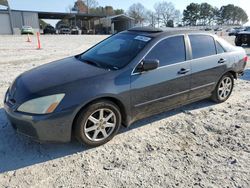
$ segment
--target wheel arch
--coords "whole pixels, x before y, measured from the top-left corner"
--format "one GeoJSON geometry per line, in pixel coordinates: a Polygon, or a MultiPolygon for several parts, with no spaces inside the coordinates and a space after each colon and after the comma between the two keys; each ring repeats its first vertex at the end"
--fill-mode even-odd
{"type": "Polygon", "coordinates": [[[122,125],[128,126],[129,125],[128,114],[129,116],[128,111],[125,106],[121,101],[121,100],[118,99],[114,97],[110,97],[111,96],[107,97],[102,97],[96,98],[88,102],[82,106],[78,110],[73,120],[72,127],[72,132],[73,132],[76,122],[77,119],[83,110],[90,105],[97,102],[102,100],[106,100],[112,102],[118,106],[121,113],[122,121],[122,125]]]}

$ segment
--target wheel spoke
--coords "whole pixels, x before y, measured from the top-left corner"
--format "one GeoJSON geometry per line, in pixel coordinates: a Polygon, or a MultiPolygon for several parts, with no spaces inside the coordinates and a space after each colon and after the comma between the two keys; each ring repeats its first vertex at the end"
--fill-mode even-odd
{"type": "Polygon", "coordinates": [[[111,127],[115,127],[115,124],[113,123],[108,123],[108,121],[105,125],[106,128],[111,127]]]}
{"type": "Polygon", "coordinates": [[[89,120],[95,124],[99,122],[99,120],[94,117],[92,116],[93,115],[89,116],[88,120],[89,120]]]}
{"type": "Polygon", "coordinates": [[[104,138],[108,137],[108,135],[105,129],[102,129],[101,131],[104,137],[104,138]]]}
{"type": "Polygon", "coordinates": [[[99,117],[99,119],[102,119],[104,116],[104,109],[100,109],[99,114],[100,112],[99,117]]]}
{"type": "Polygon", "coordinates": [[[108,122],[109,121],[112,116],[113,118],[113,115],[115,114],[111,113],[104,119],[108,122]]]}
{"type": "Polygon", "coordinates": [[[85,130],[87,133],[97,129],[97,126],[92,126],[90,127],[85,129],[85,130]]]}
{"type": "Polygon", "coordinates": [[[223,89],[223,87],[221,87],[217,90],[222,91],[223,89]]]}
{"type": "Polygon", "coordinates": [[[92,139],[96,140],[98,135],[100,131],[99,130],[95,130],[94,134],[92,138],[92,139]]]}

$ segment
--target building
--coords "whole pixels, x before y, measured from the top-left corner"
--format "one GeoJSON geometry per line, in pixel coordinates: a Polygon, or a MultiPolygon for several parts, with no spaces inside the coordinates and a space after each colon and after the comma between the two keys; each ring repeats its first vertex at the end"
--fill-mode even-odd
{"type": "Polygon", "coordinates": [[[35,32],[40,31],[39,19],[50,19],[63,20],[67,19],[72,21],[80,21],[87,22],[91,20],[94,22],[94,20],[102,18],[104,16],[90,14],[82,13],[70,13],[50,12],[42,12],[32,11],[12,10],[0,10],[0,34],[20,34],[22,26],[26,25],[27,26],[31,26],[34,30],[35,32]]]}
{"type": "Polygon", "coordinates": [[[0,34],[20,34],[22,26],[31,26],[34,30],[36,32],[40,31],[39,19],[49,19],[64,20],[68,20],[72,26],[77,25],[80,29],[84,29],[92,30],[93,33],[100,34],[111,34],[126,30],[134,26],[134,19],[128,16],[123,14],[119,15],[104,17],[105,16],[83,13],[79,13],[73,12],[69,13],[51,12],[26,11],[18,10],[12,10],[8,9],[6,10],[0,10],[0,34]]]}
{"type": "Polygon", "coordinates": [[[128,16],[124,14],[119,14],[121,15],[110,16],[102,18],[99,19],[94,21],[95,29],[97,33],[104,34],[113,34],[121,31],[126,30],[135,26],[135,23],[134,18],[128,16]]]}

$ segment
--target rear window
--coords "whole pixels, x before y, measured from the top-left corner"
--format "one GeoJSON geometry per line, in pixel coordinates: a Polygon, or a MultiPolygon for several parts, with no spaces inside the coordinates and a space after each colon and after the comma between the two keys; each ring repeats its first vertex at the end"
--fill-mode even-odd
{"type": "Polygon", "coordinates": [[[193,59],[200,58],[208,56],[215,55],[216,53],[216,49],[214,40],[212,36],[206,35],[189,35],[190,40],[191,44],[192,52],[193,59]]]}
{"type": "Polygon", "coordinates": [[[217,53],[218,54],[224,53],[226,51],[224,49],[218,41],[216,41],[216,45],[217,53]]]}

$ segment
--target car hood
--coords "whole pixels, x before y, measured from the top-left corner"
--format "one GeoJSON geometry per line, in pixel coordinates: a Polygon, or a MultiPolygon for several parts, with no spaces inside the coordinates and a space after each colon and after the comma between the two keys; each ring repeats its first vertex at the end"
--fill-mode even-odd
{"type": "Polygon", "coordinates": [[[250,31],[242,31],[237,34],[250,34],[250,31]]]}
{"type": "Polygon", "coordinates": [[[78,60],[74,57],[70,57],[65,59],[60,60],[40,66],[24,73],[19,76],[18,81],[29,93],[35,93],[44,90],[76,81],[92,77],[101,75],[109,71],[109,70],[102,69],[85,63],[78,60]]]}

